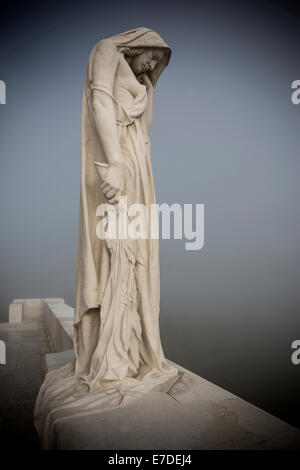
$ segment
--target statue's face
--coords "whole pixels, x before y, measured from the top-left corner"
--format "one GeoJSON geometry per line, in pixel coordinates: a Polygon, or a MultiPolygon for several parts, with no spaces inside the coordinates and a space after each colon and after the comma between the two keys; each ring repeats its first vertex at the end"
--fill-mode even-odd
{"type": "Polygon", "coordinates": [[[154,49],[148,48],[150,49],[145,49],[142,53],[136,56],[132,57],[132,59],[130,63],[130,65],[132,69],[135,74],[139,74],[150,70],[153,70],[159,61],[157,54],[154,49]]]}

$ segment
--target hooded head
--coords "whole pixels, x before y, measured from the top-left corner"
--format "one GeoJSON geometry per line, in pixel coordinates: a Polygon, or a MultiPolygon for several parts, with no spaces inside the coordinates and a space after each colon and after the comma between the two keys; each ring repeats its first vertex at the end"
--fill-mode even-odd
{"type": "Polygon", "coordinates": [[[160,48],[164,50],[163,58],[159,60],[153,70],[148,71],[149,76],[153,86],[155,87],[159,77],[169,62],[171,55],[171,49],[164,41],[158,33],[146,27],[141,27],[136,29],[130,30],[120,34],[108,38],[114,42],[119,51],[124,53],[126,55],[127,50],[132,50],[138,48],[143,48],[144,50],[147,48],[160,48]]]}

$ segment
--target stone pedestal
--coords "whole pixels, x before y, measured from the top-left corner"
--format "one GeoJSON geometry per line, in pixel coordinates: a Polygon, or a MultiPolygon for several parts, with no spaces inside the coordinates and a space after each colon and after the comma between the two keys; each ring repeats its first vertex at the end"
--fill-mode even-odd
{"type": "MultiPolygon", "coordinates": [[[[100,412],[82,410],[78,417],[78,410],[64,418],[54,413],[54,422],[55,448],[77,450],[81,449],[96,450],[167,450],[193,449],[210,450],[241,450],[300,449],[300,431],[277,418],[170,361],[167,362],[177,366],[180,372],[180,377],[167,392],[150,392],[127,406],[100,412]]],[[[63,365],[74,358],[72,350],[54,354],[48,354],[46,361],[49,370],[63,365]]]]}
{"type": "MultiPolygon", "coordinates": [[[[204,379],[184,368],[175,364],[181,373],[178,379],[166,392],[153,391],[145,394],[128,405],[104,411],[93,410],[89,415],[84,408],[80,414],[71,412],[67,417],[54,417],[53,431],[55,447],[59,449],[86,449],[131,450],[154,449],[160,450],[215,449],[235,450],[240,449],[300,449],[300,431],[277,418],[204,379]]],[[[62,299],[29,299],[13,301],[10,318],[20,319],[23,313],[23,322],[15,325],[6,324],[0,325],[1,337],[8,346],[8,356],[4,372],[8,380],[7,384],[2,380],[5,392],[14,398],[17,390],[20,406],[23,410],[22,400],[35,399],[37,388],[32,379],[44,373],[44,359],[46,363],[46,372],[74,360],[73,341],[73,309],[65,304],[62,299]],[[15,389],[16,380],[22,381],[20,390],[15,389]],[[23,382],[27,377],[27,373],[30,380],[24,387],[23,382]],[[51,333],[52,344],[47,343],[51,333]],[[19,336],[23,343],[17,343],[19,336]],[[51,350],[56,352],[44,355],[51,350]],[[27,310],[24,317],[24,305],[27,310]],[[29,382],[32,386],[29,391],[29,382]]],[[[11,410],[11,401],[6,409],[11,410]]],[[[33,419],[31,409],[29,419],[33,419]]]]}

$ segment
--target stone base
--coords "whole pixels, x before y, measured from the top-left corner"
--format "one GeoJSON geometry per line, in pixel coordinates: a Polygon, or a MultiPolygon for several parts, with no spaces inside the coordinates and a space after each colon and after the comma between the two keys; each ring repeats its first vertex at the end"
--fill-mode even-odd
{"type": "MultiPolygon", "coordinates": [[[[55,431],[57,448],[62,449],[140,450],[147,449],[167,450],[218,449],[234,450],[243,449],[300,449],[300,431],[275,417],[183,368],[169,361],[179,369],[180,377],[166,393],[158,392],[150,392],[126,406],[84,416],[72,416],[55,424],[55,431]]],[[[69,362],[73,357],[73,350],[54,354],[48,354],[46,361],[49,370],[69,362]]]]}

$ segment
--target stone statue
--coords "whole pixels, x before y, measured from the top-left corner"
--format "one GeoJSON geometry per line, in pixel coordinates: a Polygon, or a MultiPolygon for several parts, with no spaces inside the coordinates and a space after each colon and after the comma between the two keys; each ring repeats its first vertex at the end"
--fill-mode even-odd
{"type": "Polygon", "coordinates": [[[81,186],[74,336],[75,361],[48,373],[39,393],[35,410],[35,424],[46,446],[51,434],[51,416],[67,416],[71,414],[120,406],[154,388],[163,391],[165,386],[177,379],[178,369],[164,357],[159,332],[159,262],[158,239],[121,237],[101,239],[97,234],[98,215],[96,210],[103,204],[117,205],[122,197],[126,196],[127,205],[142,204],[148,208],[156,202],[152,171],[149,132],[151,126],[154,91],[159,77],[169,62],[172,50],[155,31],[142,27],[101,40],[92,50],[87,67],[82,106],[82,149],[81,186]]]}

